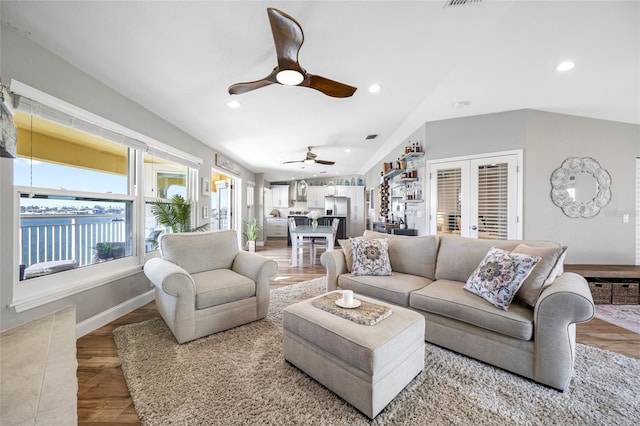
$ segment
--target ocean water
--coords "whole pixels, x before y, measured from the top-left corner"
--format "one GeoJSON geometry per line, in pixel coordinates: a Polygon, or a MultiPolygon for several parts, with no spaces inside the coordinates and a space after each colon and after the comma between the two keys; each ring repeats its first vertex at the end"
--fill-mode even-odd
{"type": "Polygon", "coordinates": [[[121,215],[77,216],[71,215],[67,217],[42,215],[24,215],[20,217],[21,237],[21,263],[27,267],[35,263],[47,261],[77,259],[79,266],[91,264],[95,245],[100,242],[120,242],[125,241],[125,223],[121,215]],[[75,254],[73,249],[75,244],[75,254]]]}

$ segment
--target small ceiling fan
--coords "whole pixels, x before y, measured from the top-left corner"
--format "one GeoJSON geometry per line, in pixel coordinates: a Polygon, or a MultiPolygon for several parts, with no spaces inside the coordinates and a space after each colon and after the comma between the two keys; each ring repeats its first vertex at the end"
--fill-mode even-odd
{"type": "Polygon", "coordinates": [[[311,151],[313,147],[309,146],[306,154],[306,158],[302,160],[284,162],[283,164],[298,163],[312,164],[331,165],[335,164],[335,162],[333,161],[320,160],[316,159],[317,155],[311,151]]]}
{"type": "Polygon", "coordinates": [[[300,65],[298,61],[298,53],[304,41],[304,36],[301,26],[294,18],[275,8],[267,8],[268,15],[275,43],[278,64],[269,75],[257,81],[232,84],[228,90],[231,95],[241,94],[273,84],[308,87],[319,91],[329,96],[341,98],[353,96],[357,88],[313,74],[308,73],[300,65]]]}

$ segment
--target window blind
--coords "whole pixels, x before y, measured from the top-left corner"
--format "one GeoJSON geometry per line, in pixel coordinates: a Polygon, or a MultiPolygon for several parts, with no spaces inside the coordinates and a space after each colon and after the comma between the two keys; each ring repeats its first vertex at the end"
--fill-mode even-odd
{"type": "Polygon", "coordinates": [[[508,239],[508,163],[499,163],[501,164],[482,165],[478,169],[478,238],[483,239],[508,239]]]}
{"type": "Polygon", "coordinates": [[[438,233],[459,233],[461,224],[461,203],[460,194],[462,187],[462,169],[458,168],[442,169],[437,171],[437,215],[438,233]]]}

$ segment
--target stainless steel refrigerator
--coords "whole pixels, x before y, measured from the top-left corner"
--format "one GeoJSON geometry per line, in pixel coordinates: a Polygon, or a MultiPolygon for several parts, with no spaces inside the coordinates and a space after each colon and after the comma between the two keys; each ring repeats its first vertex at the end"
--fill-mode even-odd
{"type": "Polygon", "coordinates": [[[329,214],[328,211],[331,211],[331,215],[338,216],[348,216],[349,206],[349,198],[342,196],[326,196],[325,199],[325,213],[329,214]]]}

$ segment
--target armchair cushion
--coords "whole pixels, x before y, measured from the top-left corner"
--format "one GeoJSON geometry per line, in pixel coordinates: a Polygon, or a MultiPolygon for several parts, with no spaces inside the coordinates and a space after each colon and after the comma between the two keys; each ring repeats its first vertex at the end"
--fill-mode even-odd
{"type": "Polygon", "coordinates": [[[172,262],[182,267],[190,274],[211,270],[222,269],[231,269],[234,260],[239,251],[237,239],[237,234],[232,230],[227,231],[190,233],[162,234],[159,241],[159,246],[162,258],[172,262]]]}
{"type": "Polygon", "coordinates": [[[192,277],[196,287],[196,309],[203,309],[236,301],[249,298],[256,295],[255,282],[249,278],[227,269],[218,269],[192,274],[192,277]]]}

